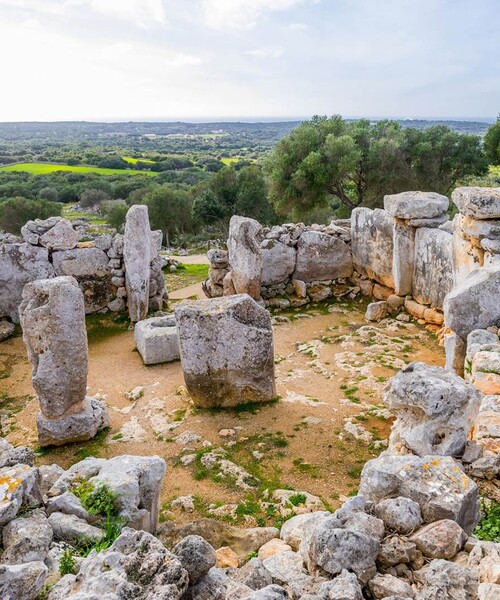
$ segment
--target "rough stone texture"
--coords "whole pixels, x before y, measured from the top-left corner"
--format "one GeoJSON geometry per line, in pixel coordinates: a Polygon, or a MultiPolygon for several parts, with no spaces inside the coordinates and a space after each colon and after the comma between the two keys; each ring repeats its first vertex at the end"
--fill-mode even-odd
{"type": "Polygon", "coordinates": [[[47,575],[48,569],[43,562],[35,561],[17,565],[0,565],[0,597],[4,600],[35,600],[43,585],[47,575]]]}
{"type": "Polygon", "coordinates": [[[485,396],[481,404],[478,417],[476,420],[474,432],[474,440],[486,450],[497,455],[500,451],[500,396],[485,396]]]}
{"type": "Polygon", "coordinates": [[[415,600],[473,600],[477,599],[478,582],[478,578],[475,572],[470,569],[462,567],[457,564],[452,563],[442,559],[437,559],[432,561],[429,565],[414,573],[415,578],[423,587],[416,593],[415,600]]]}
{"type": "Polygon", "coordinates": [[[0,486],[0,526],[4,525],[16,517],[17,513],[22,507],[31,506],[37,506],[41,504],[41,496],[39,486],[37,469],[26,465],[17,465],[13,467],[5,467],[0,470],[0,480],[2,483],[0,486]]]}
{"type": "Polygon", "coordinates": [[[108,600],[121,600],[127,598],[140,598],[140,600],[181,600],[188,589],[189,577],[178,558],[164,547],[161,542],[148,533],[124,528],[118,538],[109,549],[97,554],[92,553],[82,561],[78,575],[66,575],[49,591],[48,600],[97,600],[101,598],[108,600]]]}
{"type": "Polygon", "coordinates": [[[466,339],[470,332],[476,329],[485,329],[490,326],[500,326],[500,303],[498,299],[498,291],[500,287],[500,265],[482,268],[471,273],[446,296],[444,303],[445,325],[458,334],[461,338],[466,339]]]}
{"type": "Polygon", "coordinates": [[[79,239],[79,234],[73,227],[70,221],[65,219],[61,219],[49,230],[40,236],[39,240],[39,244],[51,250],[69,250],[75,248],[79,239]]]}
{"type": "Polygon", "coordinates": [[[94,542],[100,541],[104,535],[104,531],[97,527],[91,525],[74,515],[70,515],[58,512],[54,512],[48,517],[48,522],[53,531],[55,539],[61,541],[71,544],[78,543],[82,538],[94,542]]]}
{"type": "Polygon", "coordinates": [[[83,297],[75,279],[71,277],[58,277],[53,279],[40,280],[26,285],[23,294],[23,302],[19,308],[24,340],[27,347],[28,356],[33,366],[32,382],[39,399],[43,414],[50,418],[63,416],[73,405],[81,405],[86,393],[88,366],[88,352],[83,297]]]}
{"type": "Polygon", "coordinates": [[[37,420],[37,426],[40,446],[61,446],[69,443],[86,441],[92,439],[98,431],[107,427],[110,425],[109,415],[105,406],[101,401],[91,397],[86,397],[83,402],[76,405],[78,411],[73,413],[71,407],[67,413],[59,417],[53,418],[46,417],[43,413],[38,415],[37,420]]]}
{"type": "Polygon", "coordinates": [[[113,297],[112,274],[106,253],[98,248],[93,247],[89,248],[78,248],[71,250],[53,252],[52,258],[56,276],[71,276],[75,278],[83,293],[85,304],[85,311],[88,315],[105,307],[113,297]]]}
{"type": "Polygon", "coordinates": [[[420,228],[416,231],[415,240],[415,249],[414,270],[412,276],[411,294],[417,302],[436,308],[442,308],[445,296],[452,290],[455,283],[452,236],[446,232],[438,229],[420,228]]]}
{"type": "Polygon", "coordinates": [[[399,596],[405,598],[414,598],[414,591],[409,583],[389,574],[383,574],[377,573],[374,578],[370,580],[368,587],[374,599],[383,599],[392,596],[399,596]]]}
{"type": "Polygon", "coordinates": [[[460,218],[459,216],[454,219],[454,229],[452,239],[454,261],[455,273],[455,278],[457,283],[461,282],[474,270],[484,266],[485,258],[485,254],[482,248],[468,240],[463,238],[459,229],[460,218]]]}
{"type": "Polygon", "coordinates": [[[54,268],[49,262],[47,249],[25,244],[0,244],[0,316],[9,317],[13,322],[18,323],[19,319],[18,307],[22,300],[23,289],[26,284],[37,279],[45,279],[55,276],[54,268]]]}
{"type": "Polygon", "coordinates": [[[425,363],[411,363],[389,381],[384,398],[386,406],[397,418],[392,428],[389,443],[390,450],[394,453],[403,453],[412,452],[420,456],[433,455],[447,455],[456,456],[462,454],[478,413],[481,400],[481,395],[478,390],[458,376],[440,367],[431,367],[425,363]]]}
{"type": "Polygon", "coordinates": [[[77,516],[79,518],[90,522],[91,517],[82,505],[81,500],[72,493],[68,491],[60,495],[53,498],[49,498],[46,506],[46,510],[49,515],[54,512],[58,512],[77,516]]]}
{"type": "Polygon", "coordinates": [[[464,340],[454,332],[444,334],[444,344],[446,359],[446,369],[451,372],[455,372],[458,376],[463,376],[464,372],[464,365],[466,349],[466,344],[464,340]]]}
{"type": "Polygon", "coordinates": [[[440,216],[448,211],[449,201],[447,197],[434,192],[430,192],[409,191],[396,194],[388,195],[384,196],[384,208],[390,216],[402,219],[409,219],[432,218],[440,216]]]}
{"type": "Polygon", "coordinates": [[[475,387],[482,391],[486,395],[500,395],[500,344],[496,343],[497,350],[481,350],[474,355],[471,366],[471,380],[475,387]]]}
{"type": "Polygon", "coordinates": [[[421,525],[422,521],[421,511],[419,505],[414,501],[404,497],[393,498],[383,500],[376,505],[375,510],[376,516],[384,521],[385,525],[390,529],[402,534],[408,534],[414,531],[421,525]]]}
{"type": "Polygon", "coordinates": [[[134,330],[134,335],[136,346],[143,360],[144,364],[148,365],[174,361],[180,358],[178,335],[175,318],[172,316],[165,316],[146,319],[137,323],[134,330]]]}
{"type": "Polygon", "coordinates": [[[401,219],[394,219],[393,230],[393,272],[395,293],[399,295],[406,295],[411,293],[414,266],[415,244],[415,228],[409,225],[401,219]]]}
{"type": "Polygon", "coordinates": [[[414,561],[417,556],[416,544],[396,535],[383,539],[379,553],[377,556],[377,563],[383,568],[385,568],[401,564],[406,564],[414,561]]]}
{"type": "Polygon", "coordinates": [[[285,281],[291,276],[295,269],[297,252],[294,248],[279,241],[267,239],[261,243],[262,253],[262,270],[261,285],[271,285],[285,281]]]}
{"type": "Polygon", "coordinates": [[[228,297],[203,301],[186,301],[174,307],[178,326],[182,368],[187,387],[196,405],[203,407],[219,406],[228,407],[251,401],[271,401],[275,396],[273,340],[270,314],[247,295],[242,294],[228,297]]]}
{"type": "Polygon", "coordinates": [[[459,187],[454,190],[452,194],[452,200],[463,215],[477,219],[500,219],[500,188],[474,187],[459,187]]]}
{"type": "Polygon", "coordinates": [[[0,342],[1,342],[7,339],[12,336],[15,332],[15,325],[9,321],[4,320],[0,320],[0,342]]]}
{"type": "Polygon", "coordinates": [[[192,535],[185,538],[173,548],[172,552],[178,557],[182,565],[188,573],[190,585],[195,585],[201,580],[216,563],[216,554],[214,548],[200,536],[192,535]]]}
{"type": "Polygon", "coordinates": [[[271,556],[263,561],[264,567],[268,570],[271,575],[273,582],[284,587],[289,593],[291,600],[299,600],[307,593],[316,593],[324,580],[314,577],[307,573],[303,567],[301,558],[299,554],[288,551],[271,556]]]}
{"type": "Polygon", "coordinates": [[[410,540],[415,543],[417,548],[425,557],[433,559],[442,558],[447,560],[454,558],[463,547],[467,539],[467,535],[459,525],[454,521],[448,519],[444,519],[428,524],[416,532],[411,536],[410,540]]]}
{"type": "Polygon", "coordinates": [[[371,321],[376,322],[380,321],[387,317],[391,312],[389,305],[386,301],[379,301],[368,304],[364,317],[367,321],[371,321]]]}
{"type": "Polygon", "coordinates": [[[349,246],[340,239],[318,231],[304,231],[298,241],[296,267],[292,278],[308,283],[314,281],[331,280],[348,277],[353,273],[352,258],[349,246]]]}
{"type": "Polygon", "coordinates": [[[340,575],[339,575],[332,581],[325,582],[320,589],[320,598],[326,600],[363,600],[362,590],[358,582],[355,574],[351,573],[346,569],[343,569],[340,575]]]}
{"type": "Polygon", "coordinates": [[[258,590],[272,584],[272,578],[269,572],[264,566],[261,560],[255,557],[244,564],[239,570],[237,574],[237,580],[254,590],[258,590]]]}
{"type": "Polygon", "coordinates": [[[263,268],[262,250],[260,246],[260,238],[262,234],[262,227],[258,222],[249,218],[235,216],[231,217],[229,228],[228,249],[232,283],[237,294],[246,293],[256,300],[260,299],[260,290],[263,268]]]}
{"type": "Polygon", "coordinates": [[[28,563],[34,561],[44,561],[49,549],[53,536],[53,532],[44,513],[40,511],[35,511],[32,515],[12,520],[3,528],[2,537],[4,551],[2,555],[2,562],[12,564],[28,563]]]}
{"type": "Polygon", "coordinates": [[[35,457],[34,452],[31,448],[23,446],[15,447],[3,438],[0,438],[0,468],[13,466],[21,464],[33,466],[35,457]]]}
{"type": "Polygon", "coordinates": [[[486,238],[490,240],[500,240],[500,220],[478,220],[472,217],[461,215],[459,215],[458,224],[459,229],[464,235],[468,239],[482,240],[486,238]]]}
{"type": "Polygon", "coordinates": [[[316,512],[300,514],[293,517],[285,521],[281,528],[280,533],[281,539],[291,546],[294,551],[297,551],[304,537],[306,529],[312,530],[319,521],[320,520],[330,515],[330,513],[325,511],[316,511],[316,512]]]}
{"type": "Polygon", "coordinates": [[[366,208],[357,208],[352,211],[351,222],[351,245],[353,264],[356,271],[389,287],[394,289],[394,279],[392,269],[394,245],[393,240],[393,220],[385,211],[378,209],[373,210],[366,208]]]}
{"type": "Polygon", "coordinates": [[[385,456],[368,461],[362,471],[359,493],[369,500],[377,503],[384,499],[402,496],[412,499],[419,504],[425,523],[441,519],[454,519],[468,534],[472,531],[479,519],[479,496],[477,486],[461,469],[458,463],[448,456],[429,456],[425,457],[409,456],[385,456]]]}
{"type": "Polygon", "coordinates": [[[133,205],[127,213],[125,227],[123,252],[125,271],[125,280],[127,292],[127,300],[130,320],[135,323],[145,318],[148,312],[149,304],[150,271],[151,253],[151,232],[147,206],[141,205],[133,205]]]}

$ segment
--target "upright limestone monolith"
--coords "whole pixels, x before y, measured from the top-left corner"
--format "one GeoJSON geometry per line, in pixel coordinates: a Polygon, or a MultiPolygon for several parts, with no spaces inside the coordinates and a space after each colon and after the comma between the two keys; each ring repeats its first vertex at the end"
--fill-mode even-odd
{"type": "Polygon", "coordinates": [[[127,293],[127,301],[130,320],[135,323],[143,319],[147,316],[149,305],[151,252],[151,232],[147,206],[139,205],[134,205],[127,211],[124,238],[124,252],[125,282],[127,293]]]}
{"type": "Polygon", "coordinates": [[[62,276],[28,283],[23,290],[23,300],[19,308],[23,337],[32,366],[32,380],[42,411],[37,420],[40,445],[62,445],[69,442],[84,441],[93,438],[98,430],[109,425],[109,418],[105,407],[99,400],[86,396],[88,365],[88,352],[85,316],[84,297],[74,277],[62,276]]]}

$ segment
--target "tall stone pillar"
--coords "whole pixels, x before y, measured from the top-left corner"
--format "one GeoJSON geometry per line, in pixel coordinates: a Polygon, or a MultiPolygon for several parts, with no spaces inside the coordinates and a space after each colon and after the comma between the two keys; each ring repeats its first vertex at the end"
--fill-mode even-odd
{"type": "Polygon", "coordinates": [[[32,366],[32,380],[42,411],[37,420],[40,445],[61,445],[71,442],[84,441],[93,438],[98,430],[109,425],[109,417],[103,404],[94,398],[86,396],[88,365],[88,353],[84,299],[77,282],[73,277],[62,276],[51,279],[39,280],[27,284],[23,291],[23,300],[19,308],[20,320],[23,330],[23,337],[32,366]]]}
{"type": "Polygon", "coordinates": [[[151,245],[151,232],[147,206],[139,205],[134,205],[127,211],[124,236],[124,251],[125,283],[127,294],[127,301],[130,320],[135,323],[147,317],[149,306],[150,284],[151,245]]]}
{"type": "MultiPolygon", "coordinates": [[[[262,252],[259,236],[263,233],[261,225],[253,219],[237,216],[233,216],[230,221],[228,245],[230,273],[234,293],[239,294],[246,293],[256,300],[260,299],[260,291],[263,265],[262,252]]],[[[231,290],[230,286],[225,286],[227,290],[231,290]]],[[[228,295],[225,290],[224,295],[228,295]]]]}

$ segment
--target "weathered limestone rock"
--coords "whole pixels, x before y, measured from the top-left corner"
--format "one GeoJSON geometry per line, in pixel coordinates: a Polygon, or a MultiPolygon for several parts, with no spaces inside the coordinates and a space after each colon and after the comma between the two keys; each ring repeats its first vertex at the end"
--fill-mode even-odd
{"type": "Polygon", "coordinates": [[[446,359],[446,369],[462,377],[464,373],[464,365],[466,349],[466,342],[454,332],[444,334],[444,344],[446,359]]]}
{"type": "Polygon", "coordinates": [[[444,302],[445,325],[465,340],[470,332],[476,329],[485,329],[490,326],[500,326],[500,303],[498,299],[498,291],[500,287],[500,265],[479,269],[471,273],[447,295],[444,302]]]}
{"type": "Polygon", "coordinates": [[[40,236],[38,244],[51,250],[69,250],[75,248],[79,239],[79,234],[73,227],[70,221],[66,219],[61,219],[49,230],[40,236]]]}
{"type": "Polygon", "coordinates": [[[422,363],[413,362],[391,379],[386,389],[384,399],[388,408],[397,417],[390,434],[389,447],[392,452],[403,454],[412,452],[420,456],[433,455],[444,455],[457,456],[462,453],[479,410],[481,395],[478,390],[458,376],[440,367],[432,367],[422,363]]]}
{"type": "Polygon", "coordinates": [[[357,208],[352,211],[351,222],[351,249],[354,268],[359,273],[377,281],[393,289],[394,285],[394,279],[392,269],[394,245],[393,240],[393,219],[383,210],[377,209],[373,210],[366,208],[357,208]]]}
{"type": "Polygon", "coordinates": [[[41,500],[37,469],[26,465],[17,465],[12,467],[5,467],[0,469],[0,526],[4,525],[15,518],[20,508],[30,506],[37,506],[41,504],[41,500]]]}
{"type": "Polygon", "coordinates": [[[440,519],[454,519],[468,534],[473,530],[479,519],[479,498],[477,486],[462,470],[457,462],[448,456],[429,456],[425,457],[411,456],[386,456],[368,461],[362,471],[359,493],[370,501],[377,503],[384,499],[400,496],[406,497],[418,503],[425,522],[430,522],[440,519]]]}
{"type": "Polygon", "coordinates": [[[396,194],[388,195],[384,196],[384,208],[389,215],[401,219],[409,219],[432,218],[440,216],[448,211],[449,201],[447,197],[434,192],[430,192],[409,191],[396,194]]]}
{"type": "Polygon", "coordinates": [[[15,565],[0,564],[0,597],[4,600],[35,600],[42,588],[48,572],[48,569],[43,562],[38,561],[15,565]]]}
{"type": "Polygon", "coordinates": [[[134,335],[136,346],[145,364],[149,365],[174,361],[180,358],[178,335],[175,318],[172,316],[165,316],[146,319],[137,323],[134,330],[134,335]]]}
{"type": "Polygon", "coordinates": [[[30,220],[21,228],[21,234],[25,240],[27,242],[33,245],[38,245],[40,236],[42,236],[59,223],[63,218],[59,216],[53,216],[44,220],[40,219],[30,220]]]}
{"type": "Polygon", "coordinates": [[[15,331],[15,325],[9,321],[4,320],[0,320],[0,342],[1,342],[7,339],[13,335],[15,331]]]}
{"type": "Polygon", "coordinates": [[[260,238],[262,234],[262,227],[258,222],[249,218],[235,216],[231,217],[229,228],[228,249],[232,283],[237,294],[246,293],[256,300],[260,299],[260,290],[263,267],[262,250],[260,244],[260,238]]]}
{"type": "Polygon", "coordinates": [[[317,512],[299,514],[287,520],[282,526],[280,532],[281,539],[291,546],[294,551],[298,550],[305,534],[306,529],[312,530],[314,528],[318,521],[330,515],[330,513],[325,511],[315,511],[317,512]]]}
{"type": "Polygon", "coordinates": [[[472,359],[471,372],[471,381],[477,389],[488,395],[500,395],[500,344],[497,343],[497,350],[481,350],[476,353],[472,359]]]}
{"type": "Polygon", "coordinates": [[[79,518],[87,521],[91,521],[91,517],[82,504],[79,498],[69,491],[67,491],[62,494],[53,498],[49,498],[46,505],[46,510],[49,515],[54,512],[58,512],[71,515],[75,515],[79,518]]]}
{"type": "Polygon", "coordinates": [[[434,559],[439,558],[450,560],[462,549],[467,539],[467,535],[459,525],[454,521],[447,519],[443,519],[429,524],[417,531],[411,536],[410,541],[414,542],[417,548],[425,557],[434,559]]]}
{"type": "Polygon", "coordinates": [[[389,574],[383,574],[377,573],[374,578],[369,581],[368,587],[374,599],[386,599],[390,597],[414,598],[414,591],[409,583],[389,574]]]}
{"type": "Polygon", "coordinates": [[[417,555],[416,545],[412,542],[410,542],[405,538],[395,535],[390,537],[385,538],[382,542],[380,550],[377,556],[377,564],[385,568],[401,564],[406,564],[414,561],[417,555]]]}
{"type": "Polygon", "coordinates": [[[499,188],[476,187],[459,187],[454,190],[452,194],[452,200],[463,215],[477,219],[500,219],[500,192],[499,188]]]}
{"type": "Polygon", "coordinates": [[[273,341],[270,315],[245,293],[234,296],[203,301],[187,301],[177,305],[175,311],[179,334],[181,361],[187,387],[196,405],[204,407],[217,406],[228,407],[247,402],[271,401],[275,396],[273,341]]]}
{"type": "Polygon", "coordinates": [[[485,262],[485,253],[483,248],[469,240],[464,238],[462,233],[459,228],[460,222],[460,214],[454,220],[454,229],[452,239],[454,262],[456,283],[460,283],[474,270],[484,266],[485,262]]]}
{"type": "Polygon", "coordinates": [[[415,228],[407,224],[404,220],[395,218],[393,226],[393,273],[395,294],[402,295],[410,294],[412,290],[412,283],[414,267],[415,243],[415,228]]]}
{"type": "Polygon", "coordinates": [[[59,445],[72,441],[82,441],[92,438],[99,428],[109,425],[109,418],[103,404],[94,398],[85,398],[88,368],[88,353],[83,296],[75,279],[71,277],[57,277],[26,284],[23,293],[23,301],[19,309],[24,339],[30,360],[33,366],[32,381],[38,396],[42,412],[37,421],[40,441],[42,445],[54,444],[59,445]]]}
{"type": "Polygon", "coordinates": [[[341,573],[331,581],[325,582],[320,589],[320,598],[327,600],[363,600],[362,590],[355,574],[350,572],[346,569],[343,569],[341,573]]]}
{"type": "Polygon", "coordinates": [[[263,560],[263,565],[271,575],[273,582],[284,587],[289,593],[291,600],[300,599],[307,593],[316,593],[325,579],[314,577],[307,573],[303,567],[301,558],[299,554],[289,551],[284,553],[275,554],[263,560]]]}
{"type": "Polygon", "coordinates": [[[470,569],[462,567],[457,564],[441,559],[437,559],[432,561],[429,565],[419,570],[414,572],[414,577],[422,586],[415,596],[415,600],[439,600],[443,599],[464,600],[476,600],[478,589],[478,578],[476,573],[470,569]]]}
{"type": "Polygon", "coordinates": [[[214,548],[200,536],[192,535],[186,537],[174,547],[172,551],[179,559],[182,565],[188,573],[190,585],[195,585],[201,580],[216,563],[216,554],[214,548]]]}
{"type": "Polygon", "coordinates": [[[494,454],[500,453],[500,396],[485,396],[481,404],[478,416],[476,420],[474,432],[474,440],[486,450],[494,454]]]}
{"type": "Polygon", "coordinates": [[[455,283],[454,274],[454,264],[452,236],[441,229],[418,228],[416,232],[415,239],[415,251],[414,270],[412,276],[411,294],[417,302],[436,308],[442,308],[445,296],[452,290],[455,283]]]}
{"type": "Polygon", "coordinates": [[[88,351],[84,312],[83,297],[75,279],[71,277],[58,277],[53,279],[40,280],[26,285],[23,294],[23,301],[20,307],[20,314],[24,340],[33,366],[32,383],[38,395],[43,414],[50,418],[63,416],[74,404],[79,404],[85,399],[88,369],[88,351]]]}
{"type": "Polygon", "coordinates": [[[76,516],[58,512],[54,512],[49,515],[48,522],[53,531],[55,539],[70,544],[78,543],[79,540],[86,539],[96,542],[100,541],[104,535],[104,531],[97,527],[91,525],[76,516]]]}
{"type": "Polygon", "coordinates": [[[294,248],[279,241],[275,240],[266,239],[261,243],[262,253],[262,272],[261,285],[267,286],[285,281],[291,276],[295,269],[297,252],[294,248]]]}
{"type": "Polygon", "coordinates": [[[388,316],[391,312],[389,305],[386,301],[379,301],[377,302],[373,302],[368,305],[365,314],[365,319],[368,321],[372,321],[377,322],[382,320],[388,316]]]}
{"type": "Polygon", "coordinates": [[[319,231],[304,231],[297,242],[297,259],[293,279],[300,280],[307,283],[313,281],[332,280],[345,277],[350,277],[353,271],[351,252],[348,245],[338,238],[319,231]]]}
{"type": "Polygon", "coordinates": [[[35,457],[34,452],[31,448],[24,446],[15,447],[3,438],[0,438],[0,467],[9,467],[21,464],[33,466],[35,457]]]}
{"type": "Polygon", "coordinates": [[[98,248],[76,248],[72,250],[65,250],[54,252],[52,256],[55,273],[59,276],[70,276],[75,278],[83,293],[85,304],[85,311],[87,315],[104,308],[113,297],[112,274],[106,253],[98,248]]]}
{"type": "Polygon", "coordinates": [[[500,239],[500,220],[478,220],[475,218],[463,215],[459,215],[458,222],[458,227],[459,229],[467,239],[484,240],[482,239],[496,240],[500,239]]]}
{"type": "Polygon", "coordinates": [[[53,267],[49,261],[49,254],[47,249],[25,244],[0,244],[0,316],[9,317],[13,322],[18,323],[19,319],[18,307],[22,300],[22,294],[24,286],[31,281],[53,277],[55,273],[53,267]]]}
{"type": "Polygon", "coordinates": [[[419,504],[405,497],[399,497],[397,498],[391,498],[383,500],[376,505],[375,510],[376,516],[384,521],[385,525],[390,529],[402,534],[409,534],[418,528],[422,523],[422,518],[419,504]]]}
{"type": "Polygon", "coordinates": [[[141,205],[133,205],[127,213],[125,226],[123,255],[124,259],[127,299],[130,320],[135,323],[145,318],[148,312],[149,304],[150,271],[151,253],[151,232],[147,206],[141,205]]]}

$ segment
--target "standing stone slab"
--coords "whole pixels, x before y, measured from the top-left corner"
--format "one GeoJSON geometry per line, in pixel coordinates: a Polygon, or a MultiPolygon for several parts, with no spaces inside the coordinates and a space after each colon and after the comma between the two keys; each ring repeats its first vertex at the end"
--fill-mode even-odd
{"type": "Polygon", "coordinates": [[[411,292],[414,299],[421,304],[429,305],[434,308],[442,309],[445,296],[452,290],[455,282],[454,259],[452,237],[449,233],[439,229],[418,228],[415,237],[414,268],[411,292]]]}
{"type": "Polygon", "coordinates": [[[366,208],[357,208],[352,211],[351,222],[351,246],[354,269],[359,273],[377,281],[387,287],[394,288],[393,265],[393,254],[394,250],[393,237],[393,219],[383,210],[377,209],[373,210],[366,208]]]}
{"type": "Polygon", "coordinates": [[[475,329],[485,329],[491,326],[500,326],[500,263],[498,265],[475,270],[471,273],[456,287],[446,296],[444,303],[445,325],[464,339],[475,329]]]}
{"type": "Polygon", "coordinates": [[[262,279],[261,284],[265,286],[280,283],[287,280],[292,274],[295,268],[296,262],[296,252],[295,248],[275,240],[267,239],[262,242],[262,254],[263,262],[262,279]]]}
{"type": "Polygon", "coordinates": [[[88,371],[88,351],[84,312],[83,296],[75,279],[71,277],[59,277],[52,279],[40,280],[26,285],[23,294],[23,301],[19,308],[24,341],[27,347],[28,356],[33,365],[32,382],[39,399],[42,411],[48,417],[60,417],[71,407],[82,402],[85,397],[88,371]]]}
{"type": "Polygon", "coordinates": [[[461,214],[476,219],[500,219],[500,188],[474,187],[459,187],[454,190],[452,194],[452,201],[454,202],[461,214]]]}
{"type": "Polygon", "coordinates": [[[262,251],[259,238],[262,233],[262,226],[256,221],[246,217],[233,216],[230,221],[228,242],[229,260],[232,283],[237,294],[246,293],[256,300],[260,299],[260,293],[263,265],[262,251]]]}
{"type": "Polygon", "coordinates": [[[411,293],[414,263],[415,228],[407,224],[404,220],[395,218],[393,227],[394,229],[393,268],[394,288],[397,295],[403,296],[411,293]]]}
{"type": "Polygon", "coordinates": [[[348,245],[337,237],[318,231],[306,231],[301,234],[297,244],[297,261],[293,279],[300,280],[306,282],[332,280],[351,276],[353,271],[352,256],[348,245]]]}
{"type": "Polygon", "coordinates": [[[126,218],[124,240],[124,260],[128,307],[130,320],[134,323],[144,319],[148,313],[149,303],[150,270],[151,254],[151,232],[147,206],[135,205],[128,210],[126,218]]]}
{"type": "Polygon", "coordinates": [[[36,280],[54,277],[54,270],[49,261],[49,254],[46,248],[33,246],[27,243],[21,244],[0,244],[0,316],[6,316],[16,323],[20,322],[18,308],[22,300],[23,287],[28,283],[36,280]]]}
{"type": "Polygon", "coordinates": [[[201,301],[187,301],[175,306],[175,312],[179,333],[181,361],[187,387],[198,407],[232,407],[242,403],[268,401],[275,399],[274,361],[273,340],[270,314],[246,294],[201,301]]]}
{"type": "Polygon", "coordinates": [[[410,219],[433,218],[443,215],[448,209],[449,201],[447,197],[434,192],[409,191],[396,194],[388,195],[384,196],[384,208],[390,216],[402,219],[410,219]]]}

